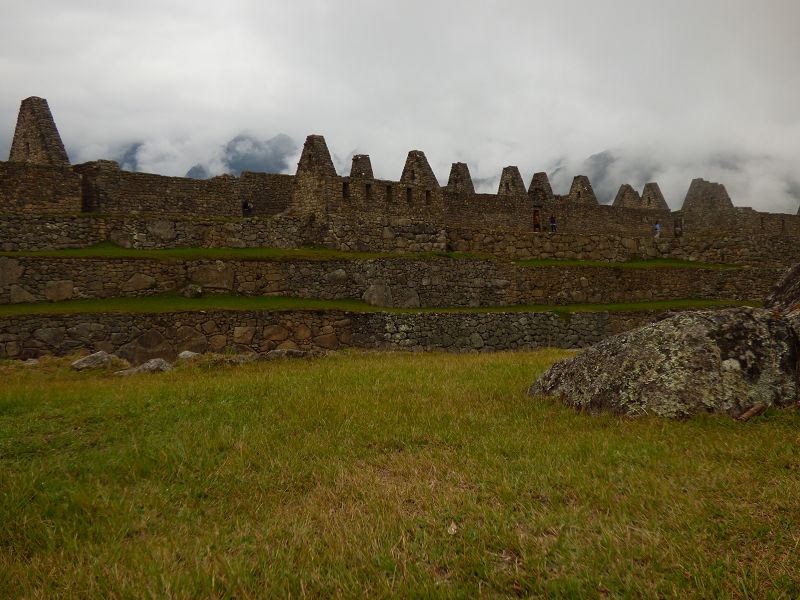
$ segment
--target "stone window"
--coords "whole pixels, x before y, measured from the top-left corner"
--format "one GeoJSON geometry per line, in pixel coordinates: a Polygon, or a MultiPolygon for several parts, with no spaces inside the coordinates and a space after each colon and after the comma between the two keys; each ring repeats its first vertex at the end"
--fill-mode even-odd
{"type": "Polygon", "coordinates": [[[390,185],[386,185],[386,197],[387,201],[391,202],[393,199],[393,187],[390,185]]]}
{"type": "Polygon", "coordinates": [[[370,184],[365,184],[365,195],[367,200],[371,200],[372,198],[372,185],[370,184]]]}
{"type": "Polygon", "coordinates": [[[412,169],[410,173],[410,177],[412,181],[416,181],[416,175],[415,170],[412,169]]]}
{"type": "Polygon", "coordinates": [[[349,199],[350,195],[349,182],[343,182],[342,189],[342,195],[344,199],[349,199]]]}
{"type": "Polygon", "coordinates": [[[411,187],[407,187],[406,190],[406,199],[408,204],[414,203],[413,202],[413,190],[411,187]]]}
{"type": "Polygon", "coordinates": [[[426,190],[425,193],[425,200],[427,205],[431,204],[431,199],[432,195],[430,190],[426,190]]]}

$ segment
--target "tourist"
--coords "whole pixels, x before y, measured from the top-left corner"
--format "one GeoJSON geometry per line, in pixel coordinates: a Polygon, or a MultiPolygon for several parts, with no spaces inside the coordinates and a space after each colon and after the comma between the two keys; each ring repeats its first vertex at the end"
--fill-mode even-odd
{"type": "Polygon", "coordinates": [[[552,213],[549,218],[550,232],[552,233],[556,233],[557,231],[557,223],[556,218],[552,213]]]}
{"type": "Polygon", "coordinates": [[[661,225],[659,221],[657,221],[654,226],[654,237],[655,239],[659,239],[661,231],[661,225]]]}

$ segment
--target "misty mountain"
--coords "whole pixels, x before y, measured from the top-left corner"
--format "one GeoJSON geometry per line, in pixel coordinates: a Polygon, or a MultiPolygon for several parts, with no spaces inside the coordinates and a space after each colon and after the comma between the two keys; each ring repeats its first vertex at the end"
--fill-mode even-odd
{"type": "Polygon", "coordinates": [[[277,135],[267,140],[261,140],[246,134],[240,134],[222,146],[216,156],[212,157],[205,163],[198,163],[191,167],[185,177],[204,179],[221,172],[232,174],[238,176],[244,171],[279,173],[285,171],[289,165],[289,159],[297,153],[298,145],[288,136],[284,134],[277,135]]]}
{"type": "Polygon", "coordinates": [[[143,142],[135,142],[130,145],[122,149],[120,153],[113,158],[119,165],[122,170],[134,172],[139,171],[139,164],[137,156],[143,146],[143,142]]]}

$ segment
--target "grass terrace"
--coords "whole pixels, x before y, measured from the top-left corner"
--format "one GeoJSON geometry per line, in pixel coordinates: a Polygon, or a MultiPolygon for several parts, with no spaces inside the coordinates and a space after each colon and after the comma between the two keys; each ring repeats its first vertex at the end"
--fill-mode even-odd
{"type": "Polygon", "coordinates": [[[487,259],[492,257],[458,252],[398,253],[342,251],[319,246],[312,246],[300,248],[211,248],[187,247],[156,249],[131,249],[121,247],[109,242],[103,242],[89,247],[52,250],[0,252],[0,256],[23,256],[57,258],[149,259],[154,260],[222,260],[257,261],[276,261],[309,260],[317,261],[413,258],[418,259],[453,258],[482,258],[487,259]]]}
{"type": "Polygon", "coordinates": [[[237,367],[183,364],[170,373],[119,378],[108,372],[72,373],[68,359],[43,358],[38,367],[0,361],[0,598],[237,597],[567,597],[800,598],[800,410],[769,411],[743,424],[722,416],[675,422],[577,414],[554,400],[527,398],[526,387],[564,351],[467,355],[338,353],[317,360],[258,363],[237,367]]]}
{"type": "Polygon", "coordinates": [[[218,310],[265,311],[330,310],[360,312],[391,312],[414,313],[432,312],[457,313],[512,312],[554,312],[560,314],[568,314],[582,312],[634,312],[718,308],[738,306],[759,306],[760,302],[754,301],[750,302],[727,300],[698,300],[686,299],[608,304],[528,305],[519,305],[488,307],[458,307],[403,309],[372,306],[360,300],[324,300],[274,296],[252,296],[217,294],[209,294],[199,298],[188,298],[176,293],[142,297],[123,297],[103,299],[69,300],[54,303],[0,304],[0,317],[7,316],[42,314],[99,313],[151,313],[218,310]]]}
{"type": "MultiPolygon", "coordinates": [[[[20,257],[75,258],[176,260],[215,260],[270,261],[310,260],[317,261],[383,259],[435,259],[439,258],[464,259],[502,260],[494,256],[473,253],[455,252],[395,253],[342,251],[318,246],[299,248],[201,248],[193,247],[154,249],[132,249],[120,247],[107,241],[90,247],[53,250],[0,252],[0,256],[20,257]]],[[[651,268],[698,269],[739,269],[738,265],[700,262],[674,259],[653,259],[618,262],[560,259],[530,259],[515,261],[517,265],[527,267],[546,267],[551,266],[647,269],[651,268]]]]}
{"type": "Polygon", "coordinates": [[[739,265],[720,263],[707,263],[695,261],[672,259],[654,258],[650,259],[633,260],[622,262],[614,262],[583,260],[559,259],[533,259],[514,261],[517,265],[525,267],[537,267],[560,266],[641,269],[703,269],[730,270],[741,269],[739,265]]]}

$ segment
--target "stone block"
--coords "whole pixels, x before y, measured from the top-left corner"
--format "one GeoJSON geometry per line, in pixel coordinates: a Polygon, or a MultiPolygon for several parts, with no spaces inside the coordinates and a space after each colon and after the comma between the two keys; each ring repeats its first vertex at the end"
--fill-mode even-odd
{"type": "Polygon", "coordinates": [[[270,325],[265,327],[264,327],[262,335],[266,340],[275,341],[281,341],[286,339],[289,337],[289,333],[287,329],[279,325],[270,325]]]}
{"type": "Polygon", "coordinates": [[[14,284],[15,285],[11,285],[9,295],[11,303],[28,303],[35,302],[36,298],[22,286],[14,284]]]}
{"type": "Polygon", "coordinates": [[[235,326],[233,334],[233,339],[234,343],[244,345],[250,345],[255,334],[256,328],[252,326],[235,326]]]}
{"type": "Polygon", "coordinates": [[[22,272],[22,268],[17,260],[6,257],[0,257],[0,286],[3,286],[18,283],[22,272]]]}
{"type": "Polygon", "coordinates": [[[52,281],[48,281],[45,285],[45,298],[50,301],[55,302],[69,299],[73,297],[73,282],[70,280],[56,280],[52,281]]]}
{"type": "Polygon", "coordinates": [[[128,281],[123,284],[121,289],[128,292],[149,289],[155,286],[156,280],[154,277],[140,273],[136,273],[128,279],[128,281]]]}

